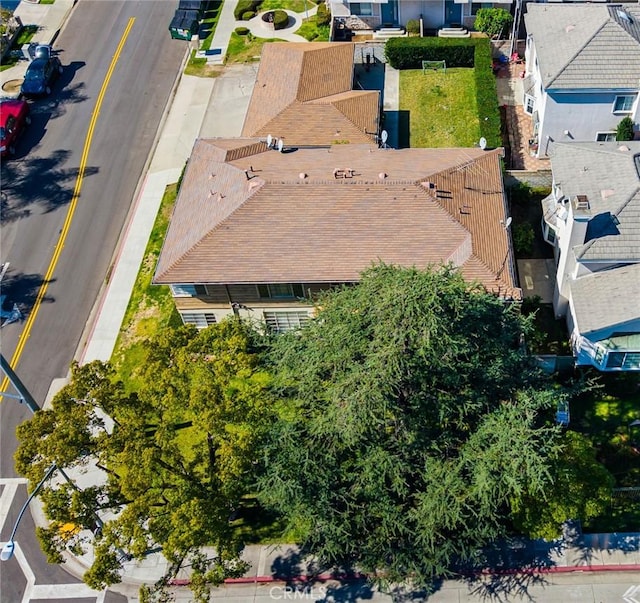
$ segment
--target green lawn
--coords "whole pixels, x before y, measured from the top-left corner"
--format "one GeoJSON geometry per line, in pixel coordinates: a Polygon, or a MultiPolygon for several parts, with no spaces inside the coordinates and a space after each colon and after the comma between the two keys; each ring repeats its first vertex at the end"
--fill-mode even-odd
{"type": "Polygon", "coordinates": [[[180,319],[176,310],[168,287],[151,285],[151,282],[177,193],[177,184],[167,186],[144,256],[121,328],[112,357],[112,361],[116,367],[120,378],[130,390],[135,388],[137,368],[145,359],[145,340],[166,324],[179,325],[180,319]]]}
{"type": "Polygon", "coordinates": [[[305,10],[309,10],[315,6],[316,2],[313,0],[264,0],[261,4],[258,10],[261,12],[268,10],[280,9],[289,10],[299,13],[303,13],[305,10]]]}
{"type": "Polygon", "coordinates": [[[303,37],[309,41],[320,42],[329,41],[330,29],[328,25],[317,26],[316,17],[315,15],[303,20],[300,28],[295,33],[303,37]]]}
{"type": "Polygon", "coordinates": [[[410,140],[401,142],[400,146],[421,147],[471,147],[478,143],[480,136],[480,128],[477,107],[473,68],[450,68],[445,71],[428,71],[424,74],[419,70],[400,70],[400,112],[408,112],[410,140]]]}
{"type": "Polygon", "coordinates": [[[242,63],[255,61],[259,61],[263,45],[266,43],[277,42],[284,42],[285,40],[275,38],[269,39],[258,38],[251,35],[242,36],[232,31],[225,61],[226,64],[235,63],[242,63]]]}

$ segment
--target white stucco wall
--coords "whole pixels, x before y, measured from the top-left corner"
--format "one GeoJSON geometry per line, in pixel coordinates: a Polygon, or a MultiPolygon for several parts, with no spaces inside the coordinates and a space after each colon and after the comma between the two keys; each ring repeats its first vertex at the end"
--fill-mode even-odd
{"type": "Polygon", "coordinates": [[[613,91],[606,93],[601,92],[593,93],[557,93],[547,92],[538,112],[540,119],[540,152],[544,151],[543,144],[549,136],[552,141],[595,141],[598,132],[615,131],[621,119],[628,115],[637,123],[640,118],[640,104],[637,100],[632,114],[622,113],[614,113],[613,109],[616,96],[626,93],[613,91]]]}

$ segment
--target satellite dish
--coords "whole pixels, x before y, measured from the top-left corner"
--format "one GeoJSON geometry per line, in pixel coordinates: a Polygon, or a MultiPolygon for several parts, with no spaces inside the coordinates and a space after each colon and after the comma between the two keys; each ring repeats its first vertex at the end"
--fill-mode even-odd
{"type": "Polygon", "coordinates": [[[266,140],[266,141],[268,148],[271,148],[273,140],[273,138],[271,134],[268,134],[266,140]]]}
{"type": "Polygon", "coordinates": [[[512,222],[512,217],[508,217],[505,222],[504,225],[505,230],[509,228],[512,222]]]}
{"type": "Polygon", "coordinates": [[[279,152],[282,152],[284,144],[284,143],[283,139],[279,139],[277,144],[277,148],[279,152]]]}
{"type": "Polygon", "coordinates": [[[386,142],[388,138],[388,132],[385,130],[384,129],[381,133],[381,140],[383,144],[386,143],[386,142]]]}
{"type": "Polygon", "coordinates": [[[479,141],[479,145],[482,150],[485,150],[487,146],[487,141],[485,137],[481,137],[479,141]]]}

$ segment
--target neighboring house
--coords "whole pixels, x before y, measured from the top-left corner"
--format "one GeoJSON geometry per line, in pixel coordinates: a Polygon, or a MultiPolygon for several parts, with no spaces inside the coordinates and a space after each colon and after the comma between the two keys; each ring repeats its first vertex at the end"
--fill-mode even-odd
{"type": "Polygon", "coordinates": [[[314,311],[310,301],[318,291],[337,285],[357,282],[361,272],[379,260],[394,265],[423,267],[446,262],[459,267],[465,278],[482,283],[487,290],[509,300],[522,297],[516,283],[501,170],[502,150],[484,151],[478,148],[389,150],[369,144],[342,145],[279,151],[268,147],[264,139],[198,139],[189,159],[155,274],[154,283],[170,285],[182,320],[202,328],[232,314],[263,321],[276,332],[300,327],[314,311]]]}
{"type": "Polygon", "coordinates": [[[347,24],[353,30],[374,29],[384,26],[406,26],[409,20],[422,18],[424,30],[435,30],[447,25],[462,25],[468,28],[473,27],[475,16],[480,8],[486,8],[497,7],[509,10],[513,0],[489,2],[471,2],[467,0],[375,0],[371,2],[352,2],[348,0],[330,0],[331,16],[348,19],[347,24]]]}
{"type": "Polygon", "coordinates": [[[566,316],[567,323],[575,356],[579,365],[590,364],[603,371],[620,370],[640,370],[640,141],[628,142],[554,143],[550,150],[553,183],[552,192],[543,202],[543,231],[546,241],[554,245],[557,269],[554,299],[554,308],[557,316],[566,316]]]}
{"type": "Polygon", "coordinates": [[[381,96],[379,91],[354,90],[354,45],[350,43],[273,43],[264,45],[256,82],[243,127],[242,137],[264,137],[271,135],[276,140],[282,139],[286,146],[310,146],[353,143],[372,143],[378,138],[381,110],[381,96]]]}
{"type": "Polygon", "coordinates": [[[530,151],[537,156],[546,156],[552,143],[558,141],[606,141],[615,140],[617,126],[623,117],[628,116],[635,122],[637,131],[640,118],[640,6],[627,4],[540,4],[528,3],[525,18],[527,32],[526,55],[526,76],[524,82],[524,109],[533,117],[534,137],[530,142],[530,151]]]}

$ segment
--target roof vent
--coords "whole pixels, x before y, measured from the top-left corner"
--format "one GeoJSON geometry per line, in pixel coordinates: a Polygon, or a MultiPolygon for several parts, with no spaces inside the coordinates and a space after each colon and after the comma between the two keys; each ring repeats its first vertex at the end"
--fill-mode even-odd
{"type": "Polygon", "coordinates": [[[423,187],[429,190],[435,190],[436,188],[436,184],[433,182],[428,181],[424,181],[420,183],[423,187]]]}
{"type": "Polygon", "coordinates": [[[574,209],[579,210],[589,210],[590,206],[588,198],[586,195],[576,195],[573,200],[573,205],[574,209]]]}
{"type": "Polygon", "coordinates": [[[565,31],[566,33],[570,33],[574,28],[575,30],[575,25],[571,24],[570,24],[565,27],[565,31]]]}
{"type": "Polygon", "coordinates": [[[380,172],[378,175],[379,179],[384,180],[387,176],[388,175],[384,172],[380,172]]]}
{"type": "Polygon", "coordinates": [[[622,145],[618,147],[618,151],[623,152],[629,152],[630,150],[630,148],[626,145],[622,145]]]}
{"type": "Polygon", "coordinates": [[[299,178],[302,180],[304,180],[307,176],[307,174],[303,172],[300,172],[299,174],[299,178]]]}

